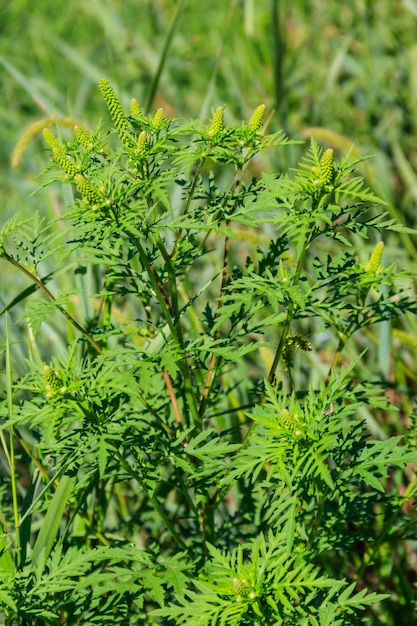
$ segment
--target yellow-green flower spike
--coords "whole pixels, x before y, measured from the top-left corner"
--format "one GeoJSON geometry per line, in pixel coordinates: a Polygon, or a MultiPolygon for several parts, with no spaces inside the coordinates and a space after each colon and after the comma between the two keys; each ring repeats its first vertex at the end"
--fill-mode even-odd
{"type": "Polygon", "coordinates": [[[235,577],[232,582],[233,587],[235,591],[239,596],[246,597],[248,596],[252,589],[251,585],[250,584],[247,579],[235,577]]]}
{"type": "Polygon", "coordinates": [[[130,111],[132,116],[141,116],[142,114],[142,112],[140,106],[138,102],[135,98],[132,98],[130,102],[130,111]]]}
{"type": "Polygon", "coordinates": [[[224,113],[222,107],[218,107],[215,112],[213,116],[211,125],[209,131],[209,135],[214,136],[219,134],[223,131],[224,125],[224,113]]]}
{"type": "Polygon", "coordinates": [[[103,198],[98,189],[93,185],[83,176],[80,174],[75,177],[77,187],[86,203],[91,204],[93,209],[96,209],[103,204],[103,198]]]}
{"type": "Polygon", "coordinates": [[[108,108],[111,116],[115,124],[116,128],[129,132],[130,128],[125,116],[123,112],[122,106],[113,89],[110,84],[107,80],[102,78],[99,82],[99,86],[108,108]]]}
{"type": "Polygon", "coordinates": [[[162,108],[159,108],[156,112],[154,116],[153,122],[153,126],[156,131],[160,130],[164,125],[166,118],[164,112],[162,108]]]}
{"type": "Polygon", "coordinates": [[[52,152],[54,159],[61,167],[64,171],[66,175],[69,179],[74,179],[78,172],[76,166],[68,158],[60,147],[53,147],[52,152]]]}
{"type": "Polygon", "coordinates": [[[46,395],[49,399],[54,396],[59,392],[64,393],[68,390],[64,385],[63,387],[63,382],[59,376],[58,372],[54,371],[46,364],[43,369],[43,374],[46,381],[45,390],[46,388],[46,395]]]}
{"type": "Polygon", "coordinates": [[[249,122],[248,126],[250,130],[254,132],[258,132],[261,129],[262,125],[263,117],[265,109],[265,106],[266,105],[262,104],[257,107],[252,116],[249,122]]]}
{"type": "Polygon", "coordinates": [[[309,339],[300,333],[289,333],[287,337],[287,343],[292,346],[299,349],[306,351],[312,351],[312,345],[309,339]]]}
{"type": "Polygon", "coordinates": [[[142,131],[139,135],[137,142],[137,146],[135,151],[139,158],[144,158],[147,156],[149,149],[149,144],[146,132],[142,131]]]}
{"type": "Polygon", "coordinates": [[[86,131],[81,127],[77,125],[74,128],[74,133],[77,140],[84,148],[89,149],[93,146],[93,144],[90,137],[86,131]]]}
{"type": "Polygon", "coordinates": [[[43,131],[43,135],[45,140],[52,149],[55,148],[60,149],[62,152],[64,149],[64,145],[61,143],[59,141],[55,136],[48,128],[44,128],[43,131]]]}
{"type": "Polygon", "coordinates": [[[293,414],[289,412],[286,408],[281,411],[281,419],[284,426],[287,430],[299,437],[301,433],[300,426],[301,428],[301,423],[298,414],[293,414]]]}
{"type": "Polygon", "coordinates": [[[293,421],[291,415],[287,409],[283,409],[281,413],[281,418],[284,425],[288,430],[293,430],[294,426],[293,421]]]}
{"type": "Polygon", "coordinates": [[[377,274],[381,272],[383,268],[381,261],[383,251],[384,247],[384,243],[381,241],[376,244],[376,245],[371,255],[369,262],[366,267],[366,271],[369,273],[377,274]]]}
{"type": "Polygon", "coordinates": [[[322,184],[326,185],[330,184],[333,180],[334,174],[334,151],[329,147],[324,153],[321,159],[320,164],[320,177],[322,184]]]}
{"type": "Polygon", "coordinates": [[[307,351],[312,351],[312,345],[309,339],[300,333],[289,333],[287,337],[282,357],[283,357],[283,361],[286,367],[289,368],[292,366],[293,355],[296,349],[307,351]]]}

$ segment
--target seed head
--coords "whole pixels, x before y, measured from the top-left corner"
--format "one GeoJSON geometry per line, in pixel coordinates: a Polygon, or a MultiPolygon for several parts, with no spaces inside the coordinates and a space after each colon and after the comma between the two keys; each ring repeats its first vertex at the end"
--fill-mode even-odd
{"type": "Polygon", "coordinates": [[[159,108],[156,112],[154,116],[153,122],[153,126],[156,131],[161,129],[164,125],[166,119],[165,114],[162,108],[159,108]]]}
{"type": "Polygon", "coordinates": [[[103,204],[103,198],[98,189],[83,176],[78,174],[75,179],[77,187],[81,194],[85,202],[92,205],[92,208],[97,208],[103,204]]]}
{"type": "Polygon", "coordinates": [[[131,115],[134,116],[141,116],[142,114],[142,112],[140,106],[138,102],[135,98],[132,98],[130,102],[130,107],[131,115]]]}
{"type": "Polygon", "coordinates": [[[89,149],[93,146],[91,139],[87,132],[81,127],[77,125],[74,128],[74,133],[77,140],[84,148],[89,149]]]}
{"type": "Polygon", "coordinates": [[[331,184],[333,180],[335,170],[334,167],[334,151],[329,147],[324,153],[320,162],[320,177],[322,184],[327,185],[331,184]]]}
{"type": "Polygon", "coordinates": [[[261,103],[255,110],[249,122],[249,129],[254,132],[258,132],[261,129],[262,125],[263,117],[265,109],[265,105],[261,103]]]}
{"type": "Polygon", "coordinates": [[[383,251],[384,247],[384,242],[380,240],[376,245],[371,255],[368,263],[366,267],[366,272],[373,274],[377,274],[381,272],[383,268],[381,261],[383,251]]]}
{"type": "Polygon", "coordinates": [[[73,162],[66,156],[63,150],[59,147],[53,147],[52,152],[54,159],[62,168],[69,179],[74,179],[77,174],[77,169],[73,162]]]}
{"type": "Polygon", "coordinates": [[[108,108],[111,116],[114,122],[117,129],[128,132],[130,131],[129,125],[123,112],[122,106],[113,89],[110,84],[107,80],[102,78],[99,82],[99,86],[108,108]]]}
{"type": "Polygon", "coordinates": [[[209,135],[214,136],[219,135],[223,131],[224,125],[224,112],[222,107],[218,107],[215,112],[213,116],[211,125],[209,131],[209,135]]]}

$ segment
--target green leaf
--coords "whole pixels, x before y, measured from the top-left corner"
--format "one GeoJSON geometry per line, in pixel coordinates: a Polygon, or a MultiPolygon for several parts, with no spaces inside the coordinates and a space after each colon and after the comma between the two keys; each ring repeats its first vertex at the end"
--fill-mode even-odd
{"type": "Polygon", "coordinates": [[[71,495],[76,479],[72,476],[63,476],[60,480],[59,484],[50,501],[40,530],[34,545],[31,557],[31,561],[36,566],[42,554],[44,559],[48,557],[57,538],[59,530],[67,503],[71,495]]]}
{"type": "Polygon", "coordinates": [[[109,448],[107,440],[105,435],[101,435],[99,439],[98,446],[98,462],[99,472],[100,478],[103,478],[106,470],[109,453],[109,448]]]}

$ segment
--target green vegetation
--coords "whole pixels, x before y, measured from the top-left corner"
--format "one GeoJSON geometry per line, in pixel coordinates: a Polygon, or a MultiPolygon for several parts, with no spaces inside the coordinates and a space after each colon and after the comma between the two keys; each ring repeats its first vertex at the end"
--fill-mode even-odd
{"type": "Polygon", "coordinates": [[[311,2],[213,2],[209,14],[196,3],[144,2],[34,3],[18,0],[0,9],[0,63],[3,69],[1,121],[6,129],[0,153],[4,207],[0,232],[2,393],[0,399],[0,616],[6,625],[77,624],[291,625],[410,624],[415,622],[416,542],[416,336],[415,135],[416,70],[414,37],[417,8],[413,2],[311,2]],[[30,14],[29,27],[21,34],[21,15],[30,14]]]}

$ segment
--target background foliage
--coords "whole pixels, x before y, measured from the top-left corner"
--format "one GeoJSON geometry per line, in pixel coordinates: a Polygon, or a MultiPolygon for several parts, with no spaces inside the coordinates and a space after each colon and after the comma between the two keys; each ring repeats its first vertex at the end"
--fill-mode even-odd
{"type": "MultiPolygon", "coordinates": [[[[140,1],[41,2],[13,1],[0,6],[0,124],[3,129],[0,150],[0,182],[3,201],[2,222],[20,212],[29,217],[37,211],[49,219],[58,216],[70,198],[66,190],[54,185],[30,195],[42,184],[38,177],[50,161],[40,134],[46,119],[60,116],[91,129],[107,116],[97,84],[102,75],[110,80],[126,106],[133,95],[148,113],[161,106],[169,116],[209,118],[211,110],[226,103],[225,120],[236,123],[248,118],[261,101],[272,114],[268,129],[273,132],[283,128],[291,139],[307,139],[313,134],[325,149],[330,145],[341,159],[353,143],[355,155],[375,155],[359,167],[371,189],[386,201],[390,215],[406,226],[416,227],[417,170],[417,45],[415,41],[417,5],[413,0],[368,2],[356,0],[343,7],[337,1],[213,1],[207,11],[198,2],[140,1]]],[[[375,438],[406,434],[414,443],[411,419],[417,384],[416,348],[417,326],[414,313],[407,313],[394,321],[386,321],[358,333],[350,344],[345,364],[367,351],[357,363],[357,373],[364,381],[378,376],[398,411],[371,410],[362,405],[357,409],[375,438]]],[[[382,562],[374,576],[392,580],[393,595],[373,623],[397,624],[401,612],[410,620],[417,569],[416,547],[411,532],[408,539],[382,562]]],[[[17,302],[10,313],[8,333],[12,348],[12,373],[15,380],[27,373],[27,359],[33,355],[34,338],[25,323],[19,320],[25,305],[17,302]]],[[[73,331],[52,317],[43,323],[43,332],[36,336],[36,348],[44,362],[65,357],[67,342],[73,340],[73,331]]],[[[415,276],[417,272],[416,236],[406,231],[385,234],[384,265],[396,262],[415,276]]],[[[319,350],[307,356],[296,354],[293,373],[295,386],[309,379],[317,385],[325,363],[330,362],[334,344],[323,335],[319,350]]],[[[306,147],[295,143],[284,150],[268,151],[253,164],[254,172],[273,172],[295,166],[306,147]]],[[[2,263],[1,310],[28,286],[27,279],[2,263]]],[[[67,301],[86,320],[89,306],[80,293],[70,293],[67,301]]],[[[407,487],[401,470],[390,478],[400,492],[407,487]]],[[[74,284],[63,273],[60,286],[63,292],[74,290],[74,284]]],[[[43,259],[43,274],[56,270],[53,257],[43,259]]],[[[359,260],[365,264],[373,247],[358,247],[359,260]]],[[[1,354],[3,381],[7,386],[5,352],[1,354]]],[[[94,276],[81,283],[94,293],[94,276]]],[[[260,368],[264,372],[271,356],[265,353],[260,368]]],[[[5,315],[0,316],[2,337],[6,337],[5,315]]],[[[128,311],[119,310],[122,320],[128,311]]]]}

